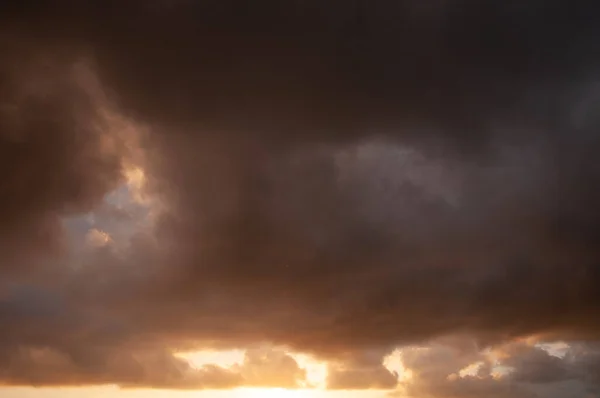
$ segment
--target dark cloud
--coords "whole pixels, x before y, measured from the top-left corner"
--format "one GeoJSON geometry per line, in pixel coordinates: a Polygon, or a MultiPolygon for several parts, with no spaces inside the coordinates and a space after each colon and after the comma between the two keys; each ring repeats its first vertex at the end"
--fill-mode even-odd
{"type": "Polygon", "coordinates": [[[221,389],[237,387],[242,384],[242,378],[238,373],[213,365],[207,365],[199,369],[191,368],[187,361],[175,357],[170,353],[152,350],[133,352],[119,346],[119,350],[104,352],[99,356],[89,352],[83,357],[53,349],[39,349],[20,347],[2,355],[2,380],[4,384],[43,386],[59,386],[67,384],[79,386],[105,384],[116,384],[123,388],[142,388],[197,389],[221,389]]]}
{"type": "Polygon", "coordinates": [[[22,256],[30,260],[38,255],[58,254],[62,250],[61,241],[62,228],[60,217],[84,212],[101,203],[103,195],[115,187],[121,178],[119,142],[105,131],[106,123],[102,116],[102,105],[93,91],[96,87],[84,64],[78,64],[74,57],[65,59],[58,54],[38,54],[17,41],[10,46],[5,43],[6,38],[2,36],[2,47],[7,59],[0,64],[3,85],[0,91],[0,152],[2,175],[0,189],[2,198],[0,204],[2,223],[0,230],[1,268],[17,268],[23,265],[22,256]]]}
{"type": "Polygon", "coordinates": [[[447,398],[490,397],[526,397],[547,398],[563,396],[577,398],[596,396],[598,389],[598,380],[589,377],[591,373],[598,372],[597,364],[591,366],[587,359],[595,356],[596,350],[590,346],[571,348],[565,357],[555,356],[537,346],[521,342],[513,342],[495,349],[496,359],[488,353],[475,350],[466,352],[446,342],[441,344],[435,343],[428,347],[407,348],[403,351],[402,357],[406,370],[411,376],[403,381],[401,388],[391,396],[398,396],[447,398]]]}
{"type": "Polygon", "coordinates": [[[504,351],[508,358],[503,361],[503,365],[511,367],[514,371],[512,378],[520,382],[539,383],[543,383],[563,381],[574,375],[569,374],[568,365],[564,359],[551,355],[545,350],[521,344],[517,344],[504,351]]]}
{"type": "MultiPolygon", "coordinates": [[[[78,2],[58,1],[24,1],[7,8],[0,20],[1,63],[0,110],[0,265],[9,278],[2,285],[0,345],[13,355],[17,347],[65,352],[85,363],[89,355],[80,347],[123,347],[124,352],[161,352],[172,348],[243,347],[264,341],[342,361],[329,377],[333,388],[394,386],[394,375],[380,364],[349,361],[361,354],[456,333],[472,336],[481,347],[532,334],[554,338],[597,340],[600,326],[595,316],[600,308],[599,235],[598,100],[597,5],[591,1],[503,2],[462,0],[437,2],[426,8],[416,1],[330,1],[78,2]],[[94,211],[101,220],[77,228],[119,229],[112,240],[132,240],[126,244],[87,249],[69,259],[62,234],[67,221],[94,211]],[[152,210],[129,206],[125,213],[110,201],[123,194],[124,171],[132,162],[144,169],[152,210]],[[142,216],[152,218],[137,235],[122,225],[142,216]],[[32,286],[57,301],[11,290],[16,286],[32,286]]],[[[513,354],[521,384],[570,377],[563,363],[538,351],[513,354]]],[[[490,376],[438,382],[444,388],[477,391],[495,380],[490,376]]],[[[185,385],[202,386],[204,378],[231,381],[230,374],[212,368],[179,381],[185,385]]],[[[302,374],[287,357],[278,357],[278,366],[287,370],[278,382],[289,387],[302,374]]],[[[419,356],[412,365],[432,390],[438,377],[419,365],[419,356]]],[[[99,380],[130,383],[107,370],[99,380]]],[[[22,374],[4,376],[13,383],[26,382],[26,364],[22,374]]],[[[157,377],[155,386],[172,386],[174,382],[157,377]]]]}
{"type": "Polygon", "coordinates": [[[109,346],[80,347],[76,352],[69,348],[18,346],[3,348],[0,352],[0,377],[4,385],[32,385],[36,387],[70,385],[84,386],[89,385],[115,384],[122,388],[207,389],[227,389],[241,387],[298,388],[304,385],[306,373],[293,358],[281,351],[265,349],[260,350],[252,349],[247,352],[243,362],[227,368],[211,364],[195,367],[191,366],[187,360],[178,357],[163,349],[126,345],[111,345],[109,346]]]}
{"type": "Polygon", "coordinates": [[[269,0],[244,4],[234,1],[177,2],[159,8],[156,2],[132,1],[126,5],[110,1],[84,5],[65,0],[13,6],[13,14],[6,12],[6,27],[32,41],[89,50],[102,64],[100,74],[114,89],[123,105],[143,118],[167,124],[235,134],[252,132],[274,143],[323,140],[369,134],[374,128],[394,129],[428,125],[475,140],[487,141],[484,131],[492,120],[519,118],[514,122],[551,124],[564,121],[563,100],[557,94],[589,79],[597,62],[593,46],[596,6],[592,1],[579,0],[567,6],[562,1],[534,2],[527,6],[458,0],[423,8],[414,1],[386,2],[298,1],[282,3],[269,0]],[[110,30],[101,22],[110,18],[110,30]],[[25,26],[24,21],[36,22],[25,26]]]}
{"type": "Polygon", "coordinates": [[[398,383],[398,375],[395,371],[391,371],[384,366],[384,358],[383,353],[376,350],[368,352],[355,353],[350,358],[346,358],[343,362],[337,365],[333,363],[329,365],[327,379],[327,388],[335,390],[377,389],[394,389],[398,383]]]}

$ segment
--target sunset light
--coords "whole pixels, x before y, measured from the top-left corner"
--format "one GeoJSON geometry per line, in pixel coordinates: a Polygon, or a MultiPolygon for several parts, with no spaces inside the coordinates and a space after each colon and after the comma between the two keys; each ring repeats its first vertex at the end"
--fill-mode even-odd
{"type": "Polygon", "coordinates": [[[314,391],[308,390],[292,390],[276,388],[272,389],[257,388],[259,389],[241,389],[235,392],[235,397],[238,398],[316,398],[314,391]]]}
{"type": "Polygon", "coordinates": [[[48,0],[4,2],[0,10],[0,398],[600,398],[600,1],[402,0],[48,0]]]}

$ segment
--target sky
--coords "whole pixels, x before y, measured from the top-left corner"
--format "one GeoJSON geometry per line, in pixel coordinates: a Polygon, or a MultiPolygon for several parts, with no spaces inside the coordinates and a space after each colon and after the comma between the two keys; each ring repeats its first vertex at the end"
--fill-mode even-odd
{"type": "Polygon", "coordinates": [[[600,167],[596,157],[600,146],[600,54],[597,50],[599,4],[595,1],[379,0],[145,0],[115,1],[31,0],[2,6],[0,18],[0,396],[11,398],[115,397],[126,398],[196,397],[219,398],[600,398],[600,167]]]}

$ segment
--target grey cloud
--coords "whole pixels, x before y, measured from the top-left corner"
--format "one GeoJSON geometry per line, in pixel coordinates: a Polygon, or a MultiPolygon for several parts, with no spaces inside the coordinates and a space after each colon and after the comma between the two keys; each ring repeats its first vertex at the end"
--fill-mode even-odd
{"type": "Polygon", "coordinates": [[[485,396],[494,397],[523,397],[552,398],[560,396],[579,398],[594,396],[599,387],[598,380],[590,376],[598,371],[597,363],[589,359],[597,355],[592,347],[583,348],[574,343],[565,357],[556,357],[536,346],[520,342],[513,342],[495,348],[496,352],[500,354],[498,362],[492,362],[488,352],[471,351],[467,356],[458,351],[455,345],[446,343],[442,344],[435,342],[431,345],[405,349],[402,356],[405,367],[410,371],[411,377],[404,380],[397,395],[407,394],[412,397],[444,397],[461,398],[485,396]],[[477,370],[472,370],[467,374],[460,374],[466,365],[480,364],[477,370]],[[494,372],[501,368],[505,369],[503,373],[494,376],[494,372]]]}
{"type": "Polygon", "coordinates": [[[392,389],[396,387],[398,383],[398,375],[395,371],[391,371],[384,366],[383,363],[386,352],[379,349],[373,349],[371,350],[351,353],[347,355],[337,363],[330,363],[328,367],[327,384],[328,389],[337,390],[370,389],[392,389]]]}
{"type": "MultiPolygon", "coordinates": [[[[417,1],[257,1],[252,6],[238,1],[177,2],[159,9],[138,1],[75,2],[58,0],[12,4],[0,17],[1,85],[0,90],[0,268],[10,283],[33,285],[65,297],[60,317],[48,320],[46,304],[2,303],[1,347],[42,346],[78,357],[84,345],[127,347],[137,338],[157,350],[169,347],[242,347],[267,342],[342,362],[354,353],[421,342],[450,334],[470,335],[482,347],[537,333],[561,339],[596,340],[599,334],[600,276],[598,270],[600,230],[597,120],[589,82],[597,82],[597,2],[582,0],[527,3],[457,0],[423,11],[417,1]],[[153,211],[154,223],[142,231],[126,231],[132,242],[117,250],[85,250],[75,267],[65,248],[63,219],[96,211],[103,227],[120,229],[125,221],[103,201],[123,183],[123,162],[135,151],[143,152],[148,192],[161,205],[153,211]],[[133,149],[108,127],[111,111],[146,132],[133,149]],[[20,334],[24,322],[32,331],[20,334]]],[[[443,358],[431,369],[426,355],[409,359],[422,379],[447,389],[478,391],[488,384],[505,391],[510,386],[486,379],[437,380],[455,362],[443,358]]],[[[557,361],[538,352],[519,353],[513,367],[529,369],[514,375],[537,381],[566,377],[557,361]]],[[[340,380],[367,378],[360,385],[391,384],[392,375],[379,365],[346,365],[348,373],[331,373],[340,380]]],[[[462,353],[459,361],[478,357],[462,353]]]]}
{"type": "MultiPolygon", "coordinates": [[[[60,217],[82,213],[101,203],[103,195],[115,187],[121,178],[120,160],[117,142],[114,149],[106,145],[113,138],[103,130],[102,105],[85,86],[85,66],[74,57],[62,57],[58,54],[32,54],[24,42],[22,48],[6,48],[3,37],[2,45],[8,60],[0,65],[0,72],[7,83],[0,93],[3,115],[0,130],[0,148],[3,172],[1,190],[2,226],[0,230],[0,245],[2,253],[2,268],[17,270],[35,259],[45,259],[62,253],[64,246],[60,217]]],[[[17,39],[13,46],[20,45],[17,39]]]]}
{"type": "Polygon", "coordinates": [[[101,356],[88,352],[85,357],[74,356],[70,353],[48,348],[37,348],[21,347],[3,356],[0,371],[3,385],[59,386],[67,384],[79,385],[117,384],[124,388],[143,388],[148,387],[178,389],[218,389],[235,387],[241,384],[240,375],[226,369],[211,365],[196,369],[191,368],[187,362],[168,353],[157,350],[131,352],[125,347],[119,347],[119,351],[102,352],[101,356]]]}
{"type": "Polygon", "coordinates": [[[334,367],[330,367],[328,377],[328,388],[334,390],[350,390],[373,389],[393,389],[398,385],[397,375],[387,369],[382,364],[381,366],[366,368],[337,369],[334,367]]]}
{"type": "Polygon", "coordinates": [[[227,389],[239,387],[298,388],[302,386],[305,381],[306,374],[304,369],[300,368],[293,358],[281,351],[266,349],[248,351],[243,362],[230,368],[209,364],[197,368],[193,367],[185,360],[177,357],[170,351],[160,347],[143,346],[132,344],[114,344],[90,347],[80,346],[65,346],[61,348],[46,346],[23,346],[1,347],[0,356],[0,383],[7,385],[30,385],[39,386],[118,384],[122,388],[196,389],[227,389]]]}
{"type": "Polygon", "coordinates": [[[561,358],[552,355],[540,348],[532,347],[522,344],[517,344],[505,351],[509,357],[508,359],[503,361],[503,364],[514,369],[513,379],[520,382],[539,383],[558,382],[568,379],[573,376],[569,372],[568,364],[561,358]]]}

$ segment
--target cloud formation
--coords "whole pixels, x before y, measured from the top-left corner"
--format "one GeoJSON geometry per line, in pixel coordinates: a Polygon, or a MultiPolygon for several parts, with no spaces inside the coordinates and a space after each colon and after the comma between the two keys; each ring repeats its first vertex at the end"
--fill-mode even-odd
{"type": "Polygon", "coordinates": [[[293,358],[281,351],[266,349],[256,349],[248,350],[242,363],[227,368],[211,364],[195,367],[191,366],[185,359],[179,358],[165,350],[123,346],[113,346],[109,349],[104,348],[80,348],[76,352],[70,348],[63,350],[57,347],[51,348],[11,347],[3,351],[0,359],[2,384],[31,385],[38,387],[72,385],[78,386],[108,384],[115,384],[122,388],[155,388],[178,389],[228,389],[240,387],[259,387],[300,388],[305,381],[306,373],[293,358]]]}
{"type": "Polygon", "coordinates": [[[60,217],[87,212],[100,204],[105,193],[117,187],[121,177],[119,141],[104,130],[101,104],[95,103],[93,81],[89,81],[84,66],[62,59],[59,55],[31,54],[26,48],[8,49],[3,46],[7,59],[0,66],[4,84],[0,97],[2,120],[0,131],[0,147],[2,162],[2,221],[0,245],[2,254],[2,268],[15,268],[19,256],[34,257],[40,255],[57,254],[62,248],[60,240],[61,230],[60,217]]]}
{"type": "Polygon", "coordinates": [[[464,398],[485,396],[498,398],[511,397],[552,397],[567,396],[575,398],[596,397],[600,387],[597,379],[590,377],[590,373],[597,373],[597,364],[591,364],[589,359],[597,357],[597,348],[587,345],[576,345],[568,350],[565,356],[557,356],[536,345],[525,342],[512,342],[487,352],[463,349],[447,342],[435,342],[429,346],[414,347],[405,349],[402,354],[403,363],[411,376],[402,383],[401,389],[390,395],[429,398],[464,398]]]}
{"type": "MultiPolygon", "coordinates": [[[[476,347],[461,368],[480,360],[482,349],[527,336],[593,342],[600,336],[596,314],[600,309],[599,236],[598,98],[597,3],[583,0],[515,3],[462,0],[439,2],[424,8],[419,1],[259,1],[246,5],[239,1],[80,2],[60,1],[21,2],[7,9],[0,20],[0,121],[0,352],[1,374],[5,383],[108,383],[188,388],[274,384],[293,388],[305,377],[301,368],[287,355],[249,355],[241,368],[192,370],[170,352],[203,348],[237,348],[269,343],[330,360],[330,388],[393,388],[397,376],[382,365],[384,354],[396,348],[455,334],[471,336],[476,347]],[[135,355],[150,355],[148,374],[135,367],[135,355]],[[375,360],[361,359],[373,351],[382,354],[375,360]],[[42,363],[56,363],[52,374],[42,363]]],[[[480,376],[446,378],[441,352],[404,354],[405,365],[413,370],[418,395],[473,393],[494,386],[494,394],[521,394],[521,385],[569,381],[574,371],[592,381],[595,355],[579,353],[574,364],[522,346],[510,353],[511,383],[497,381],[487,368],[480,376]]],[[[451,367],[463,357],[452,352],[451,367]]]]}
{"type": "Polygon", "coordinates": [[[350,357],[346,357],[341,364],[330,363],[327,376],[327,388],[332,389],[350,390],[357,389],[392,389],[396,387],[398,383],[398,376],[397,372],[390,370],[384,366],[384,353],[379,350],[373,350],[364,352],[354,353],[350,357]]]}

